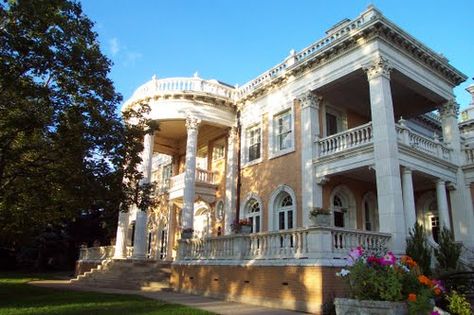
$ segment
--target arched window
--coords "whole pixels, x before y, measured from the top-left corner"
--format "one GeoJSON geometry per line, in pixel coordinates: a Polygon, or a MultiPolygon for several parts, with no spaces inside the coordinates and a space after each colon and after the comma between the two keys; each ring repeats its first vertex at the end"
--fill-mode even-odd
{"type": "Polygon", "coordinates": [[[330,200],[331,210],[332,208],[333,220],[334,226],[339,227],[356,228],[356,214],[355,199],[352,193],[347,186],[342,185],[333,189],[330,200]]]}
{"type": "Polygon", "coordinates": [[[293,216],[294,218],[294,205],[293,198],[285,191],[281,191],[277,196],[275,204],[276,208],[275,211],[277,220],[277,224],[278,230],[282,230],[291,229],[294,227],[293,216]]]}
{"type": "Polygon", "coordinates": [[[256,233],[260,232],[261,226],[260,228],[261,214],[260,203],[254,198],[250,198],[247,202],[245,206],[245,217],[249,219],[251,223],[252,228],[251,232],[256,233]]]}
{"type": "Polygon", "coordinates": [[[205,207],[200,207],[196,212],[194,218],[194,231],[195,235],[199,238],[203,238],[210,235],[211,225],[211,221],[209,208],[205,207]]]}

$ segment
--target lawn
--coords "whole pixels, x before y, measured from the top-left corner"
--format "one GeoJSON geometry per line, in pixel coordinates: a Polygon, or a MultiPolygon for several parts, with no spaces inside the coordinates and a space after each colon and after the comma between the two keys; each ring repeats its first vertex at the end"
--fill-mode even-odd
{"type": "Polygon", "coordinates": [[[30,314],[41,315],[64,314],[68,315],[77,314],[138,314],[142,315],[169,314],[213,314],[208,312],[203,311],[176,304],[171,304],[138,296],[130,295],[110,294],[72,291],[35,287],[26,283],[32,280],[47,279],[49,276],[38,276],[23,274],[0,273],[0,315],[19,315],[30,314]]]}

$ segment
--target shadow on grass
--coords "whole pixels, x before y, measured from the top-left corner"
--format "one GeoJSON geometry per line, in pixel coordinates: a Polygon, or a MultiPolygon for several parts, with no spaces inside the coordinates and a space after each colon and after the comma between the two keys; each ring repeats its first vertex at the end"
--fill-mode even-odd
{"type": "Polygon", "coordinates": [[[27,284],[28,281],[37,280],[52,279],[47,275],[35,275],[4,273],[0,273],[0,315],[33,314],[43,315],[58,314],[70,315],[77,314],[171,314],[213,314],[208,312],[190,308],[182,305],[170,304],[164,302],[148,299],[140,296],[72,291],[51,289],[32,286],[27,284]]]}

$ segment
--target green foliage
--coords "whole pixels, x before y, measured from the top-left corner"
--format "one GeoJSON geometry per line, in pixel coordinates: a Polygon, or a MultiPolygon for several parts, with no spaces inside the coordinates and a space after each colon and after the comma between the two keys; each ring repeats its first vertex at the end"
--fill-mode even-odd
{"type": "Polygon", "coordinates": [[[472,314],[471,309],[470,303],[469,303],[464,295],[460,294],[455,291],[452,291],[446,298],[449,302],[448,306],[448,310],[451,314],[458,315],[468,315],[472,314]]]}
{"type": "Polygon", "coordinates": [[[379,267],[369,267],[364,261],[359,260],[351,267],[350,280],[351,292],[353,293],[353,297],[359,300],[373,300],[396,301],[402,301],[400,276],[393,268],[377,266],[379,267]]]}
{"type": "Polygon", "coordinates": [[[462,245],[458,243],[455,243],[453,234],[450,230],[445,227],[443,227],[440,233],[438,241],[439,247],[434,249],[434,254],[438,262],[438,268],[445,270],[456,270],[458,267],[459,258],[460,258],[462,250],[462,245]]]}
{"type": "Polygon", "coordinates": [[[433,308],[434,306],[432,300],[433,296],[430,290],[426,288],[421,288],[416,296],[416,301],[408,301],[408,310],[410,315],[426,314],[430,314],[430,312],[433,308]]]}
{"type": "Polygon", "coordinates": [[[427,275],[431,275],[431,267],[430,269],[431,261],[431,249],[427,241],[425,233],[423,227],[416,222],[414,226],[409,232],[409,236],[406,241],[407,244],[406,249],[406,254],[414,259],[418,264],[420,268],[422,273],[427,275]]]}
{"type": "Polygon", "coordinates": [[[14,248],[29,243],[49,225],[64,225],[85,214],[100,213],[100,226],[107,226],[109,231],[113,231],[119,207],[127,210],[132,202],[145,209],[151,202],[148,196],[153,187],[141,187],[137,164],[141,162],[140,154],[144,134],[150,131],[145,128],[151,124],[143,117],[150,107],[138,106],[123,117],[132,119],[132,123],[125,123],[117,114],[117,107],[123,98],[115,91],[112,81],[107,77],[112,63],[101,53],[96,33],[92,30],[93,24],[83,13],[80,4],[72,0],[0,1],[0,247],[14,248]]]}

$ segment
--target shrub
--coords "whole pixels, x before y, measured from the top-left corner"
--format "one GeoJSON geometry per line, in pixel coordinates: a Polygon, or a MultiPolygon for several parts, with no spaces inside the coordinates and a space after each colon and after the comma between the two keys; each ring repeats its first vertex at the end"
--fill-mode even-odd
{"type": "Polygon", "coordinates": [[[460,315],[468,315],[472,314],[471,312],[471,308],[470,304],[467,300],[463,295],[456,292],[457,291],[453,291],[445,298],[449,301],[448,308],[449,312],[453,314],[460,315]]]}
{"type": "Polygon", "coordinates": [[[414,228],[410,230],[409,235],[406,241],[407,245],[406,248],[406,254],[411,257],[417,262],[422,273],[427,275],[431,275],[431,267],[430,269],[431,261],[431,249],[427,242],[424,230],[422,226],[415,222],[414,228]]]}
{"type": "Polygon", "coordinates": [[[453,234],[448,228],[443,227],[440,234],[439,241],[439,247],[434,249],[434,254],[438,262],[438,268],[445,270],[455,270],[458,268],[458,264],[462,249],[462,245],[458,243],[455,243],[453,234]]]}

